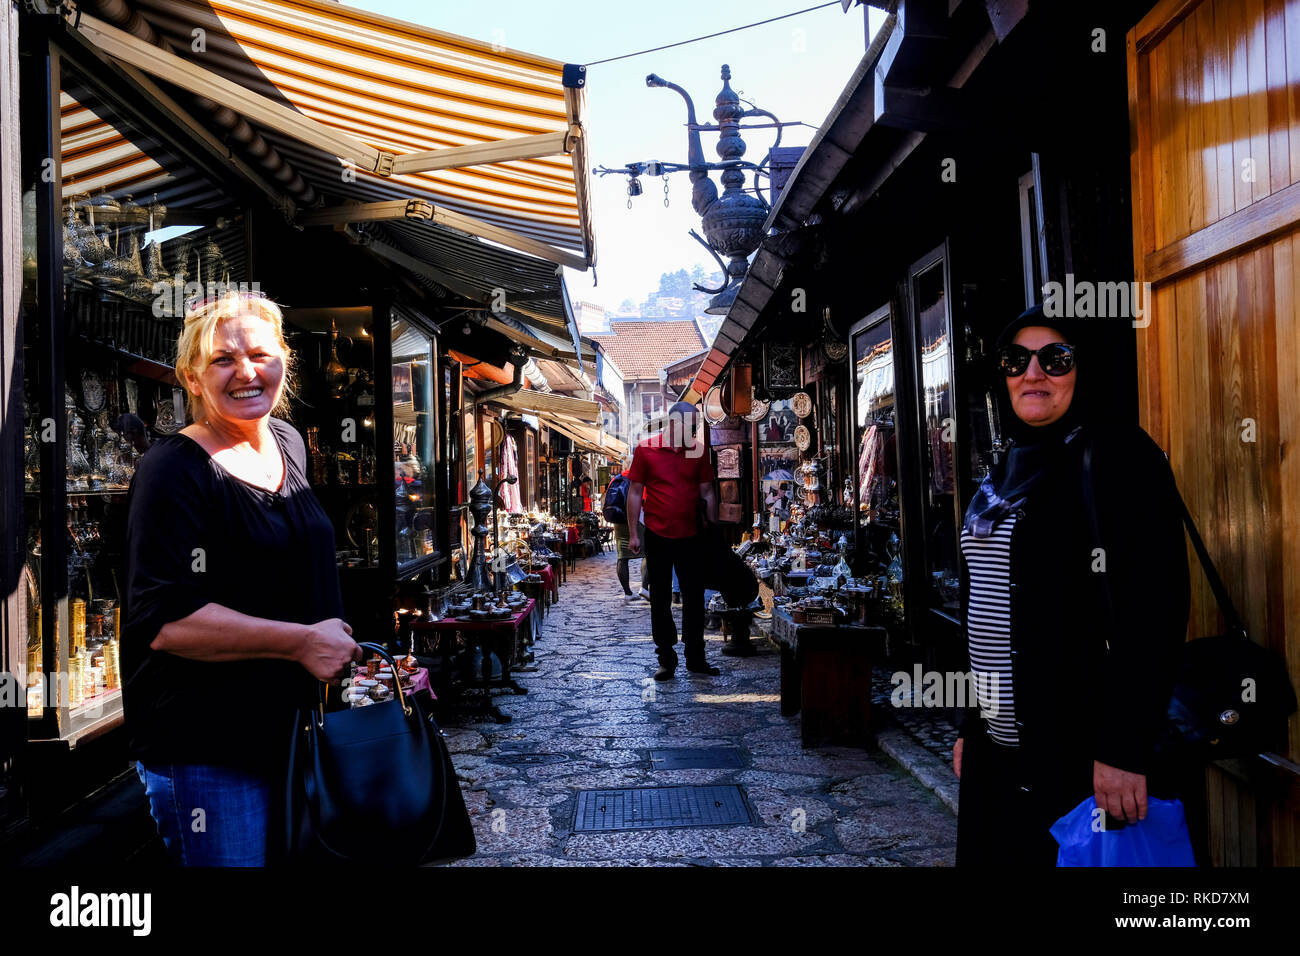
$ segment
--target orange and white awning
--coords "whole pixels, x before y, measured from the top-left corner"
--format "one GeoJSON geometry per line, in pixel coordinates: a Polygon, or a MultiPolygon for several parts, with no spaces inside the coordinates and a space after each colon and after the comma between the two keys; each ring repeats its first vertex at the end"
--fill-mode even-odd
{"type": "Polygon", "coordinates": [[[564,84],[564,63],[449,34],[334,3],[311,0],[132,0],[131,8],[144,17],[116,27],[82,9],[77,29],[92,43],[128,67],[227,107],[244,118],[326,202],[323,209],[299,210],[300,222],[315,224],[347,223],[357,206],[423,199],[409,216],[486,239],[547,261],[583,270],[595,261],[589,198],[584,92],[570,67],[570,87],[564,84]]]}

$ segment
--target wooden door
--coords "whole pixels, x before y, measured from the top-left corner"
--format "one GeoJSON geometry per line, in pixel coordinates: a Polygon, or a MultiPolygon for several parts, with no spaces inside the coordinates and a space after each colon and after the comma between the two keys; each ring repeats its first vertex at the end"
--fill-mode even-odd
{"type": "MultiPolygon", "coordinates": [[[[1293,683],[1300,686],[1300,298],[1300,0],[1181,0],[1158,3],[1127,37],[1136,279],[1150,283],[1149,312],[1136,321],[1141,422],[1168,453],[1180,487],[1253,638],[1286,658],[1293,683]]],[[[1300,853],[1300,721],[1292,717],[1284,752],[1270,762],[1254,760],[1211,769],[1206,780],[1210,859],[1217,865],[1298,865],[1300,853]]],[[[1216,633],[1221,628],[1213,598],[1198,570],[1194,572],[1190,637],[1216,633]]]]}

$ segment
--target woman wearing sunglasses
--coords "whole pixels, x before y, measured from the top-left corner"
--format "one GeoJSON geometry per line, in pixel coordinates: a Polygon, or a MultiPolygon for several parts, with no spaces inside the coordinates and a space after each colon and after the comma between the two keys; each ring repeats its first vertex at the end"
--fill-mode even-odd
{"type": "Polygon", "coordinates": [[[1189,606],[1188,567],[1173,477],[1163,452],[1138,426],[1104,420],[1100,390],[1114,386],[1101,369],[1100,351],[1089,351],[1081,323],[1047,318],[1037,306],[1023,314],[998,337],[996,359],[1009,452],[982,482],[965,515],[961,539],[965,628],[977,706],[967,709],[952,760],[960,783],[957,865],[1054,865],[1058,849],[1049,826],[1092,794],[1109,816],[1104,822],[1111,827],[1145,818],[1148,795],[1170,792],[1155,765],[1151,747],[1168,699],[1174,656],[1185,635],[1189,606]],[[1103,546],[1094,541],[1084,496],[1083,451],[1092,447],[1091,475],[1103,546]],[[1103,573],[1110,588],[1114,619],[1104,609],[1103,573]]]}

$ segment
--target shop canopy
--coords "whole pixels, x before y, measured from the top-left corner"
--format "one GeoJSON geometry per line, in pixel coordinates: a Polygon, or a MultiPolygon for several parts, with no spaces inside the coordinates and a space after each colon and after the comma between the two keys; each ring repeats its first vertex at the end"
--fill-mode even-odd
{"type": "Polygon", "coordinates": [[[562,266],[584,270],[595,261],[589,197],[583,68],[318,0],[117,0],[82,4],[73,22],[80,33],[144,84],[159,80],[194,94],[205,122],[225,129],[234,155],[281,192],[281,206],[299,225],[343,228],[369,236],[380,254],[390,249],[425,264],[423,276],[487,304],[494,296],[528,325],[566,336],[577,358],[579,340],[563,286],[562,266]]]}
{"type": "Polygon", "coordinates": [[[581,447],[598,454],[620,458],[626,456],[629,447],[623,441],[604,432],[578,422],[571,418],[552,414],[540,414],[538,419],[560,433],[568,437],[581,447]]]}
{"type": "Polygon", "coordinates": [[[513,393],[495,398],[495,402],[511,409],[531,414],[551,414],[564,416],[575,421],[599,425],[600,407],[598,403],[556,393],[522,389],[513,393]]]}

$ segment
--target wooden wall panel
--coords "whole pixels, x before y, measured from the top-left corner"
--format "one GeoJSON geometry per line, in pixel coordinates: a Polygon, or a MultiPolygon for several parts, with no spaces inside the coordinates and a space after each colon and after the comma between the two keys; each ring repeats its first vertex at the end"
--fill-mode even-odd
{"type": "MultiPolygon", "coordinates": [[[[1149,327],[1137,331],[1140,413],[1144,426],[1168,452],[1181,489],[1254,639],[1285,657],[1294,683],[1300,688],[1300,200],[1283,192],[1300,181],[1300,0],[1204,0],[1160,3],[1128,37],[1135,259],[1138,279],[1155,276],[1149,327]],[[1157,255],[1179,241],[1188,251],[1176,268],[1163,268],[1157,255]],[[1231,241],[1212,243],[1213,225],[1235,216],[1231,241]],[[1265,226],[1265,210],[1280,203],[1284,213],[1265,226]]],[[[1278,773],[1274,784],[1213,769],[1206,776],[1211,858],[1218,866],[1293,865],[1300,859],[1300,775],[1278,773]]],[[[1215,633],[1222,627],[1208,584],[1194,571],[1190,636],[1215,633]]],[[[1300,717],[1291,719],[1285,757],[1300,764],[1300,717]]]]}
{"type": "Polygon", "coordinates": [[[1207,0],[1194,6],[1140,54],[1151,86],[1145,110],[1151,133],[1155,249],[1165,246],[1300,180],[1300,15],[1289,0],[1207,0]],[[1245,174],[1247,161],[1253,163],[1253,178],[1245,174]]]}

